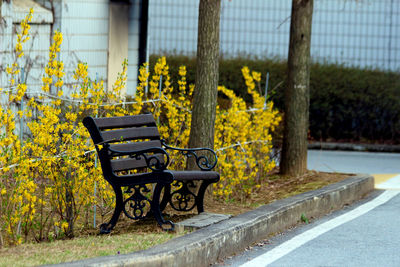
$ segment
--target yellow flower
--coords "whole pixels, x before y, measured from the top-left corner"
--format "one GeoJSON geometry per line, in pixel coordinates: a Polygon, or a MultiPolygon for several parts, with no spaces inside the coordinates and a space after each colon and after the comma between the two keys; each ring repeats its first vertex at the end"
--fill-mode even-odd
{"type": "Polygon", "coordinates": [[[21,52],[22,50],[22,44],[21,43],[17,43],[16,46],[15,50],[16,48],[16,52],[21,52]]]}
{"type": "Polygon", "coordinates": [[[186,67],[184,66],[180,66],[179,69],[179,75],[182,76],[186,76],[186,67]]]}
{"type": "MultiPolygon", "coordinates": [[[[56,87],[62,87],[64,82],[62,81],[64,80],[58,80],[55,84],[56,87]]],[[[58,95],[60,98],[63,94],[63,92],[61,91],[60,92],[59,90],[58,95]]]]}
{"type": "Polygon", "coordinates": [[[68,224],[67,222],[62,222],[61,227],[65,232],[67,230],[69,225],[68,224]]]}

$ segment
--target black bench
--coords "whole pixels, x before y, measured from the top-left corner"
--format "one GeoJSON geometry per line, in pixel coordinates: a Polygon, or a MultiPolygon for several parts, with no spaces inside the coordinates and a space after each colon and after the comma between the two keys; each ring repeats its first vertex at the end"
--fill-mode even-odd
{"type": "Polygon", "coordinates": [[[183,149],[170,147],[161,139],[154,119],[151,113],[142,115],[100,118],[85,117],[82,122],[88,130],[95,145],[101,164],[104,177],[110,184],[115,192],[116,202],[114,212],[110,221],[100,226],[100,233],[109,233],[114,227],[122,211],[129,218],[136,220],[145,218],[149,215],[153,215],[163,230],[174,230],[174,223],[163,219],[162,212],[169,203],[174,210],[181,211],[189,211],[196,207],[199,213],[204,211],[203,204],[204,194],[209,184],[219,181],[219,173],[211,170],[215,167],[217,160],[216,152],[207,148],[183,149]],[[187,171],[180,171],[168,170],[168,165],[170,161],[169,149],[177,150],[186,157],[195,159],[199,170],[187,171]],[[196,179],[203,182],[195,183],[196,179]],[[130,197],[123,197],[129,193],[130,197]],[[171,188],[175,190],[171,192],[171,188]]]}

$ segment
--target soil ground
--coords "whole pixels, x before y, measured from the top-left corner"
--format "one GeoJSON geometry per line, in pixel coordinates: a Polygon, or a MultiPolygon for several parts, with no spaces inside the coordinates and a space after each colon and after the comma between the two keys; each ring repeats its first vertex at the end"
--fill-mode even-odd
{"type": "MultiPolygon", "coordinates": [[[[213,213],[237,215],[254,209],[258,207],[272,202],[276,200],[285,198],[309,191],[318,189],[330,184],[338,182],[350,177],[353,174],[319,172],[313,171],[308,171],[305,175],[298,177],[284,177],[273,172],[267,179],[263,181],[260,188],[245,199],[241,201],[225,201],[212,198],[210,194],[206,195],[204,206],[205,211],[213,213]]],[[[132,221],[126,218],[120,218],[120,219],[113,231],[112,234],[131,232],[136,232],[140,233],[147,232],[158,232],[162,231],[153,218],[151,218],[132,223],[132,221]]],[[[164,212],[164,219],[178,222],[191,217],[197,214],[196,209],[190,212],[177,212],[168,206],[164,212]]],[[[98,233],[98,229],[93,229],[90,234],[98,233]]]]}
{"type": "Polygon", "coordinates": [[[327,185],[341,181],[352,176],[351,174],[319,172],[313,171],[309,171],[305,175],[298,177],[283,177],[277,174],[272,175],[262,183],[260,189],[244,200],[242,203],[238,202],[224,202],[208,198],[205,202],[205,209],[210,212],[226,214],[236,215],[255,209],[256,207],[270,203],[276,200],[285,198],[309,191],[321,188],[327,185]]]}

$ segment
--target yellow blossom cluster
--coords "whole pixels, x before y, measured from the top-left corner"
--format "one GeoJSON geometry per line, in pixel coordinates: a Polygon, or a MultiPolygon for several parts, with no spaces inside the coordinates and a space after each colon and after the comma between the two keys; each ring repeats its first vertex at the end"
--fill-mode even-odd
{"type": "MultiPolygon", "coordinates": [[[[242,71],[249,93],[252,97],[253,103],[250,108],[243,99],[235,95],[233,91],[221,86],[217,89],[230,100],[230,107],[224,110],[217,105],[217,113],[215,125],[215,146],[219,159],[218,170],[221,174],[221,181],[214,186],[213,194],[218,198],[242,200],[258,188],[264,176],[275,167],[275,162],[271,160],[272,144],[272,133],[280,122],[282,118],[271,102],[266,103],[265,98],[257,91],[261,78],[261,74],[257,72],[252,72],[245,66],[242,71]]],[[[180,78],[177,82],[178,86],[176,92],[171,85],[166,60],[163,56],[155,63],[154,72],[149,83],[149,91],[147,95],[147,100],[159,100],[147,106],[146,111],[152,112],[156,118],[162,118],[158,126],[160,134],[170,144],[177,147],[187,147],[189,138],[192,105],[191,101],[194,88],[194,85],[187,85],[186,78],[186,69],[184,65],[178,69],[180,78]],[[162,78],[164,84],[160,90],[159,83],[162,78]]],[[[186,165],[182,156],[177,153],[171,156],[171,167],[177,169],[183,169],[186,165]]],[[[137,94],[138,101],[141,106],[145,86],[138,85],[137,94]]],[[[144,83],[149,75],[142,67],[141,72],[141,78],[144,83]]]]}
{"type": "MultiPolygon", "coordinates": [[[[18,176],[17,171],[11,167],[24,160],[24,156],[21,150],[21,142],[19,137],[16,133],[16,124],[19,118],[15,116],[16,109],[10,104],[20,101],[24,95],[27,88],[24,83],[18,82],[15,90],[8,90],[8,102],[0,108],[0,189],[0,241],[4,231],[10,238],[10,242],[17,244],[22,243],[22,234],[26,229],[26,218],[31,219],[35,211],[35,203],[37,198],[31,194],[35,189],[35,183],[30,179],[22,181],[18,176]],[[25,199],[29,199],[29,204],[25,205],[25,199]]],[[[17,35],[17,40],[15,48],[15,58],[13,63],[6,68],[6,73],[9,75],[10,89],[16,84],[18,74],[20,74],[20,68],[17,60],[24,55],[23,48],[23,44],[29,40],[29,31],[30,27],[29,22],[32,20],[33,10],[32,8],[29,13],[21,23],[20,27],[20,31],[17,35]]],[[[22,116],[22,112],[18,111],[19,115],[22,116]]]]}
{"type": "Polygon", "coordinates": [[[31,21],[34,11],[33,9],[30,9],[30,11],[28,15],[22,20],[20,24],[20,28],[21,32],[18,34],[17,35],[17,42],[15,48],[16,54],[18,58],[22,57],[24,54],[22,44],[29,40],[30,38],[28,34],[30,27],[29,22],[31,21]]]}
{"type": "Polygon", "coordinates": [[[222,110],[217,106],[215,146],[218,151],[219,161],[219,171],[221,174],[221,181],[215,185],[214,195],[227,199],[232,198],[243,200],[255,190],[259,188],[261,180],[276,166],[270,155],[272,151],[272,133],[281,121],[281,117],[276,109],[274,110],[272,102],[268,102],[265,106],[265,98],[256,89],[256,82],[259,83],[261,79],[260,73],[254,72],[250,72],[248,68],[244,66],[242,73],[248,89],[248,93],[252,96],[253,105],[248,108],[243,99],[235,95],[233,91],[221,86],[218,90],[230,99],[230,107],[226,110],[222,110]]]}
{"type": "MultiPolygon", "coordinates": [[[[22,99],[28,86],[19,83],[16,91],[10,92],[8,104],[0,106],[0,247],[7,244],[18,244],[25,240],[44,240],[61,236],[69,232],[81,215],[89,212],[98,203],[103,214],[108,214],[112,208],[113,194],[106,182],[102,177],[100,166],[95,166],[95,153],[86,153],[91,150],[88,133],[81,122],[84,115],[102,112],[101,116],[120,114],[121,108],[113,105],[107,110],[100,108],[107,101],[114,103],[122,101],[118,95],[126,80],[127,62],[125,62],[121,73],[114,86],[114,91],[108,93],[103,86],[103,81],[91,81],[88,77],[87,64],[78,63],[74,76],[77,85],[74,89],[73,97],[81,100],[78,105],[65,103],[58,99],[50,101],[42,96],[30,98],[24,110],[18,112],[20,116],[15,118],[15,107],[11,103],[22,99]],[[21,144],[22,134],[16,125],[20,123],[19,117],[24,117],[29,138],[25,138],[21,144]],[[93,192],[97,186],[97,196],[93,192]]],[[[63,93],[64,64],[57,59],[63,39],[61,33],[56,32],[49,50],[49,60],[44,70],[42,91],[46,93],[52,88],[57,88],[56,94],[60,97],[63,93]]],[[[10,76],[19,74],[19,65],[15,63],[13,72],[8,72],[10,76]]]]}
{"type": "MultiPolygon", "coordinates": [[[[30,11],[26,16],[21,22],[20,27],[20,31],[21,32],[17,33],[17,38],[15,48],[15,57],[14,62],[6,67],[6,72],[10,77],[9,81],[11,86],[15,85],[16,81],[16,77],[20,72],[19,64],[17,63],[18,59],[24,55],[23,48],[23,44],[29,40],[30,39],[29,32],[30,27],[29,22],[31,21],[34,11],[33,9],[30,9],[30,11]]],[[[17,90],[19,91],[17,95],[22,95],[25,93],[24,88],[19,83],[17,90]]],[[[14,101],[20,101],[20,99],[16,98],[18,99],[9,99],[10,102],[14,101]]],[[[9,94],[9,98],[10,96],[12,94],[9,94]]],[[[26,90],[26,85],[25,88],[26,90]]]]}
{"type": "Polygon", "coordinates": [[[42,89],[45,93],[50,91],[50,86],[53,84],[57,91],[57,95],[61,97],[62,93],[60,90],[63,84],[63,80],[62,79],[65,74],[64,71],[64,66],[63,62],[57,60],[57,53],[60,52],[60,47],[63,41],[63,37],[61,33],[56,30],[53,37],[53,41],[49,49],[49,59],[46,67],[45,68],[45,74],[42,78],[43,84],[42,89]],[[53,83],[53,77],[57,81],[53,83]]]}

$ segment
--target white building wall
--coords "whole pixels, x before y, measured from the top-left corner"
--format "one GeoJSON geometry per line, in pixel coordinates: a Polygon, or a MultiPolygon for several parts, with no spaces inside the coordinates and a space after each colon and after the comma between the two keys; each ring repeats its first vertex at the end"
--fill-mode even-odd
{"type": "Polygon", "coordinates": [[[61,10],[59,17],[56,18],[57,22],[55,26],[54,30],[60,30],[63,34],[63,43],[61,48],[60,59],[64,62],[66,75],[65,82],[72,85],[75,82],[73,78],[73,73],[76,67],[79,62],[88,63],[89,75],[91,79],[102,79],[107,82],[108,37],[109,21],[109,0],[87,0],[83,1],[75,0],[63,0],[59,2],[61,10]]]}
{"type": "Polygon", "coordinates": [[[131,3],[129,15],[129,30],[128,53],[128,69],[127,92],[128,95],[132,95],[136,92],[136,88],[138,79],[137,78],[139,66],[139,46],[140,30],[141,8],[141,0],[131,0],[131,3]]]}
{"type": "MultiPolygon", "coordinates": [[[[12,62],[13,50],[16,38],[16,28],[32,6],[35,10],[30,31],[31,39],[24,46],[26,58],[23,64],[27,81],[29,92],[38,91],[41,87],[44,67],[47,63],[51,32],[57,30],[63,33],[63,42],[61,48],[60,58],[64,63],[66,74],[64,78],[65,89],[74,85],[73,73],[78,62],[88,63],[90,79],[103,79],[107,88],[108,61],[109,19],[109,0],[54,0],[54,19],[51,5],[48,0],[12,0],[10,4],[3,2],[2,15],[3,21],[0,25],[0,87],[4,88],[8,86],[8,80],[5,74],[5,67],[12,62]],[[21,4],[25,8],[18,8],[21,4]]],[[[127,88],[128,94],[134,92],[137,83],[138,51],[140,19],[140,6],[141,0],[131,0],[132,4],[129,9],[129,47],[128,60],[129,64],[127,88]]],[[[117,72],[122,72],[122,60],[119,70],[111,70],[117,72]]]]}
{"type": "MultiPolygon", "coordinates": [[[[61,9],[62,9],[61,20],[61,31],[64,36],[64,41],[62,49],[61,58],[65,63],[70,83],[73,83],[72,77],[72,73],[79,61],[87,63],[89,67],[89,74],[92,79],[101,79],[105,81],[105,88],[109,88],[107,77],[113,77],[108,75],[108,71],[117,73],[122,71],[122,59],[117,69],[108,67],[109,45],[109,29],[110,14],[109,10],[110,0],[87,0],[83,1],[77,0],[62,0],[61,9]]],[[[135,91],[137,81],[138,65],[137,61],[138,57],[139,30],[140,24],[140,0],[132,0],[129,9],[129,18],[128,55],[128,67],[127,94],[132,95],[135,91]]],[[[121,40],[126,40],[126,38],[121,38],[121,40]]]]}
{"type": "Polygon", "coordinates": [[[53,23],[53,16],[51,12],[31,0],[15,0],[10,3],[3,2],[1,13],[2,19],[0,23],[0,86],[4,91],[16,89],[11,85],[9,81],[10,77],[5,71],[7,66],[11,65],[16,61],[23,70],[18,76],[16,82],[26,82],[28,85],[28,92],[33,92],[40,89],[41,83],[42,71],[47,62],[48,52],[48,48],[50,44],[50,35],[51,23],[53,23]],[[30,24],[31,28],[29,32],[30,38],[23,46],[24,56],[20,58],[16,58],[14,51],[16,42],[17,35],[20,31],[20,24],[29,12],[30,8],[34,8],[35,13],[30,24]]]}

